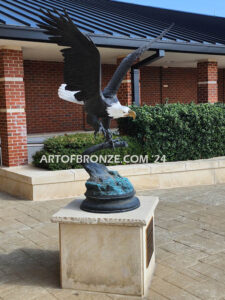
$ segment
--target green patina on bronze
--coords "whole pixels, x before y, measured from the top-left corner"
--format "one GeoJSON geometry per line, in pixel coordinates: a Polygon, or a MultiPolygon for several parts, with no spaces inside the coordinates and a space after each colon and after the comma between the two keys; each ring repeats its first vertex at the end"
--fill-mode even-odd
{"type": "Polygon", "coordinates": [[[90,194],[94,197],[115,196],[121,196],[134,192],[134,191],[133,187],[128,178],[122,177],[121,177],[117,171],[109,171],[109,177],[98,181],[93,181],[93,179],[89,179],[86,183],[87,192],[86,195],[90,194]]]}

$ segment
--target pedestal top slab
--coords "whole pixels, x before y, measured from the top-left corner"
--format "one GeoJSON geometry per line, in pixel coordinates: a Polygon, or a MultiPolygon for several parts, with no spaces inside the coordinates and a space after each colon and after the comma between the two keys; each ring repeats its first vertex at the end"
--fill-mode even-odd
{"type": "Polygon", "coordinates": [[[159,201],[158,197],[142,196],[138,196],[141,204],[139,208],[132,211],[125,212],[119,213],[108,214],[98,213],[92,213],[81,210],[80,207],[81,204],[84,199],[79,198],[73,201],[53,215],[51,220],[55,223],[85,224],[123,225],[132,226],[144,226],[148,224],[150,220],[159,201]]]}

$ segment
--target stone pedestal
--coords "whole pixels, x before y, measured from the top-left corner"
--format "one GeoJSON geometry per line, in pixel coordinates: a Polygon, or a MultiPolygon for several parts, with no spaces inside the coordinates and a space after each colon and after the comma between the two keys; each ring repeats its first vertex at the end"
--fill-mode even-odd
{"type": "Polygon", "coordinates": [[[59,223],[60,249],[61,279],[61,287],[92,292],[98,292],[110,294],[124,295],[126,299],[134,297],[138,299],[146,296],[154,270],[155,264],[154,223],[154,211],[158,203],[158,198],[145,196],[140,196],[141,206],[137,209],[129,212],[110,214],[100,214],[90,213],[80,210],[80,206],[83,199],[73,201],[54,215],[51,221],[59,223]]]}

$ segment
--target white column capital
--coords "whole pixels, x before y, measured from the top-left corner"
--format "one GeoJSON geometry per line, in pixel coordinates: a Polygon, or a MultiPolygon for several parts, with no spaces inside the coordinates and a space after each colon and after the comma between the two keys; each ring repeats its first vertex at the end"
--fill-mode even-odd
{"type": "Polygon", "coordinates": [[[213,62],[217,63],[217,60],[209,59],[201,59],[203,60],[198,60],[197,63],[201,63],[208,62],[208,63],[213,62]]]}
{"type": "Polygon", "coordinates": [[[22,51],[22,50],[21,46],[17,46],[7,45],[2,45],[4,46],[0,46],[0,49],[11,50],[13,50],[22,51]]]}

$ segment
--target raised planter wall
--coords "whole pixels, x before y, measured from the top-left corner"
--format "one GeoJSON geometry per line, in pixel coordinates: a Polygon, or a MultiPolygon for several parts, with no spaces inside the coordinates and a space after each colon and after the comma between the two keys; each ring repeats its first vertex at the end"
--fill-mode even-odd
{"type": "MultiPolygon", "coordinates": [[[[203,185],[212,185],[225,183],[225,157],[218,158],[190,161],[173,162],[137,165],[117,166],[109,167],[110,169],[119,171],[120,175],[128,177],[133,184],[136,190],[157,189],[161,189],[192,186],[203,185]]],[[[82,195],[85,191],[85,183],[89,176],[84,169],[53,171],[49,171],[36,168],[30,165],[20,167],[0,168],[0,191],[6,192],[12,195],[29,200],[46,200],[68,198],[82,195]]]]}

